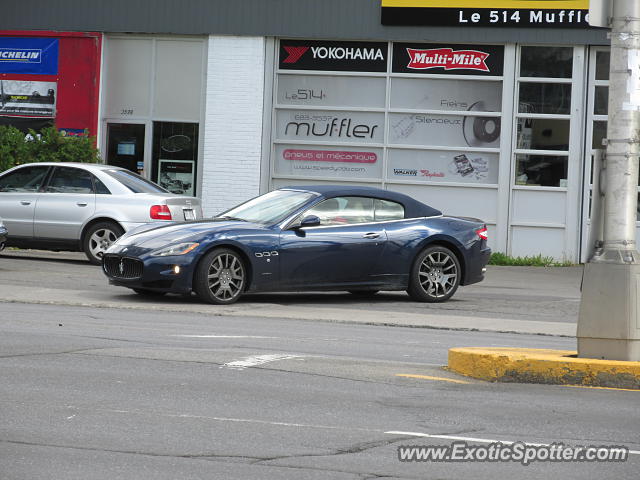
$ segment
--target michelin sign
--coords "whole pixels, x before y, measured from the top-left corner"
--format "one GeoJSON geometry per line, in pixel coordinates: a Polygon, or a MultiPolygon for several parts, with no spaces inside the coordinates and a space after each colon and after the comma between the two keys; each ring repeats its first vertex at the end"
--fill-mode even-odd
{"type": "Polygon", "coordinates": [[[574,27],[582,28],[589,27],[589,0],[381,0],[382,10],[382,25],[420,25],[465,26],[542,27],[574,27]]]}
{"type": "Polygon", "coordinates": [[[34,38],[0,37],[0,74],[23,74],[54,75],[58,75],[58,55],[59,43],[58,39],[44,38],[34,38]]]}

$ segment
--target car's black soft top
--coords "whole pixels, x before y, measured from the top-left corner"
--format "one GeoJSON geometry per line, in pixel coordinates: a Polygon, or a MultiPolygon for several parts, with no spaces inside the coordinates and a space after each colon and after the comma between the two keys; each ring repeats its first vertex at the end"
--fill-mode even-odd
{"type": "Polygon", "coordinates": [[[442,215],[441,211],[424,204],[406,195],[396,192],[381,189],[373,187],[330,185],[307,185],[303,186],[293,186],[285,187],[285,189],[299,190],[313,192],[318,194],[325,198],[329,198],[347,196],[361,196],[370,197],[397,202],[403,205],[405,209],[405,218],[411,218],[428,217],[442,215]]]}

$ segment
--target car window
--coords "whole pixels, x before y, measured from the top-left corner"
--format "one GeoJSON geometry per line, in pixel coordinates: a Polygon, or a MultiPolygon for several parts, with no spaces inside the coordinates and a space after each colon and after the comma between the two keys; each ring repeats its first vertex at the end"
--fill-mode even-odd
{"type": "Polygon", "coordinates": [[[335,197],[323,201],[306,212],[303,216],[314,215],[320,218],[321,225],[343,225],[374,222],[374,212],[373,199],[364,197],[335,197]]]}
{"type": "Polygon", "coordinates": [[[56,167],[47,185],[46,192],[51,193],[63,193],[86,194],[93,193],[93,185],[91,173],[79,168],[65,167],[56,167]]]}
{"type": "Polygon", "coordinates": [[[374,212],[375,221],[377,222],[399,220],[405,218],[404,208],[401,204],[387,200],[375,199],[374,204],[375,211],[374,212]]]}
{"type": "Polygon", "coordinates": [[[95,193],[98,194],[111,194],[111,191],[106,187],[102,181],[98,179],[95,175],[93,175],[93,179],[95,187],[95,193]]]}
{"type": "Polygon", "coordinates": [[[263,224],[273,224],[282,221],[311,200],[315,196],[310,193],[291,190],[276,190],[250,200],[221,214],[216,216],[217,220],[234,219],[263,224]]]}
{"type": "Polygon", "coordinates": [[[36,192],[40,189],[49,169],[49,166],[25,166],[5,175],[0,178],[0,192],[36,192]]]}
{"type": "Polygon", "coordinates": [[[104,170],[105,174],[106,173],[123,185],[133,193],[161,193],[165,194],[169,192],[158,185],[140,176],[133,172],[126,170],[114,169],[104,170]]]}

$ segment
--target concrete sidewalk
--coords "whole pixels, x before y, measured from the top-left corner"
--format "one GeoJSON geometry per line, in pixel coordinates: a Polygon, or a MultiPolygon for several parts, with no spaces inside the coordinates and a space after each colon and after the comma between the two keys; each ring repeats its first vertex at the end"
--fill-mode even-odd
{"type": "Polygon", "coordinates": [[[582,267],[554,268],[522,267],[489,267],[486,280],[482,283],[460,288],[452,300],[441,304],[424,304],[412,302],[404,292],[388,292],[379,294],[371,299],[359,299],[347,293],[288,293],[248,295],[232,306],[215,306],[202,303],[195,297],[188,299],[178,296],[168,296],[152,299],[143,298],[124,288],[109,286],[99,267],[89,265],[81,253],[11,250],[0,253],[0,302],[13,302],[198,313],[216,316],[242,316],[299,319],[303,320],[461,330],[471,330],[551,335],[574,336],[579,303],[582,267]]]}

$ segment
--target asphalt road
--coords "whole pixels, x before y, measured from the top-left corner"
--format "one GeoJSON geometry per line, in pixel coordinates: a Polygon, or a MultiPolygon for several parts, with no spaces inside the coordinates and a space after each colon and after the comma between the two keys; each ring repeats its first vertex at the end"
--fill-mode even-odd
{"type": "Polygon", "coordinates": [[[626,463],[476,463],[398,462],[399,445],[449,445],[452,440],[444,437],[582,445],[623,445],[640,452],[639,392],[517,384],[489,384],[460,377],[442,369],[448,348],[456,346],[500,346],[574,348],[574,338],[341,324],[283,319],[51,305],[0,303],[0,476],[3,480],[46,479],[311,479],[436,478],[441,479],[638,478],[640,455],[632,455],[626,463]]]}
{"type": "Polygon", "coordinates": [[[292,293],[247,295],[241,302],[229,307],[204,305],[194,297],[189,299],[179,296],[168,296],[161,299],[144,299],[125,288],[110,286],[100,268],[89,264],[81,253],[8,250],[0,254],[0,301],[23,302],[77,306],[81,305],[198,313],[241,316],[254,315],[266,317],[332,321],[342,323],[368,323],[531,333],[574,336],[578,310],[582,267],[559,268],[513,267],[489,267],[485,281],[478,284],[462,287],[450,301],[440,304],[424,304],[412,302],[404,292],[384,292],[370,299],[359,299],[347,293],[292,293]]]}

